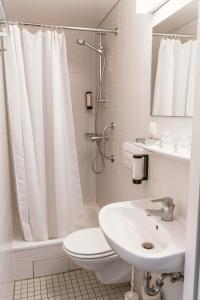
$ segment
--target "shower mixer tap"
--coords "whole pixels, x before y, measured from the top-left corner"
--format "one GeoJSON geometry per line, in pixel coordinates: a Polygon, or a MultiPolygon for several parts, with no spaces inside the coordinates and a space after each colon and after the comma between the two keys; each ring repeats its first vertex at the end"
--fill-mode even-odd
{"type": "Polygon", "coordinates": [[[94,136],[92,137],[91,138],[92,142],[95,142],[102,141],[103,137],[101,136],[94,136]]]}
{"type": "Polygon", "coordinates": [[[113,130],[115,128],[116,124],[112,122],[112,123],[105,126],[103,130],[103,138],[105,135],[107,130],[110,128],[113,130]]]}
{"type": "Polygon", "coordinates": [[[88,47],[89,48],[99,54],[99,78],[98,89],[95,106],[95,127],[94,134],[87,133],[85,136],[90,137],[91,141],[96,143],[97,147],[97,152],[95,157],[92,163],[92,169],[95,174],[101,174],[105,169],[105,159],[109,160],[114,163],[114,155],[107,155],[106,152],[105,145],[105,141],[109,140],[110,138],[110,134],[106,131],[109,129],[114,129],[115,125],[112,121],[112,123],[107,125],[103,130],[102,136],[98,134],[98,127],[99,105],[101,103],[105,103],[105,102],[102,96],[103,92],[103,88],[102,87],[105,74],[106,66],[106,59],[104,51],[103,42],[102,44],[103,33],[99,33],[99,46],[94,45],[82,39],[77,39],[77,44],[88,47]],[[97,164],[97,163],[98,158],[100,160],[101,164],[97,164]]]}

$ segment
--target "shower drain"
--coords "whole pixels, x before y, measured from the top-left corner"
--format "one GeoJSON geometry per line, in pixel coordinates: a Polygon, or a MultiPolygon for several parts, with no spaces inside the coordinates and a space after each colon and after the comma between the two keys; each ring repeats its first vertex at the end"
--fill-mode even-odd
{"type": "Polygon", "coordinates": [[[142,242],[142,247],[145,249],[150,250],[154,248],[154,245],[150,242],[144,242],[143,244],[142,242]]]}

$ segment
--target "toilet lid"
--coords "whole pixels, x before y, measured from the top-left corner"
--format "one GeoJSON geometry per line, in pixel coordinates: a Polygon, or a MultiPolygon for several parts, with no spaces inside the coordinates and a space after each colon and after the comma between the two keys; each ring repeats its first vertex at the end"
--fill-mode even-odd
{"type": "Polygon", "coordinates": [[[64,241],[64,245],[63,245],[66,250],[72,253],[82,256],[87,256],[100,255],[104,253],[112,254],[114,252],[110,247],[107,242],[100,228],[87,228],[89,229],[85,229],[78,231],[77,231],[69,235],[64,241]]]}

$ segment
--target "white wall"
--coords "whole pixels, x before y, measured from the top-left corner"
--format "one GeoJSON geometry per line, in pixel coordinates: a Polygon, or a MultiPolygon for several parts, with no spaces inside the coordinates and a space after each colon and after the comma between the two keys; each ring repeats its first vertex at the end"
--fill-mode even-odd
{"type": "MultiPolygon", "coordinates": [[[[104,21],[101,27],[119,27],[119,34],[117,37],[113,36],[106,36],[105,41],[107,61],[106,88],[106,96],[111,99],[110,103],[105,105],[101,112],[101,126],[113,121],[118,125],[114,132],[111,148],[116,156],[116,161],[114,164],[106,163],[106,170],[101,176],[97,176],[97,201],[102,206],[111,202],[124,201],[134,199],[138,199],[151,196],[157,197],[169,195],[173,197],[176,204],[176,214],[186,220],[189,164],[155,155],[151,155],[150,160],[150,174],[149,181],[139,185],[133,185],[131,178],[131,171],[124,167],[122,159],[122,143],[125,141],[133,142],[136,137],[140,137],[148,134],[148,126],[150,118],[150,103],[151,99],[150,95],[151,59],[151,20],[148,16],[136,15],[135,10],[135,1],[131,0],[121,0],[115,8],[104,21]]],[[[170,284],[169,286],[165,285],[163,292],[163,300],[182,300],[182,284],[178,284],[174,285],[170,284]]],[[[170,118],[168,126],[171,126],[171,130],[177,130],[182,128],[182,121],[170,118]]],[[[141,284],[141,271],[137,275],[137,289],[141,284]]]]}
{"type": "Polygon", "coordinates": [[[9,153],[8,136],[8,132],[6,116],[6,110],[4,90],[3,82],[2,65],[1,55],[0,58],[0,299],[3,300],[14,299],[12,294],[13,290],[13,263],[12,242],[13,238],[12,231],[12,202],[11,181],[10,164],[9,153]]]}
{"type": "Polygon", "coordinates": [[[85,134],[87,132],[94,132],[94,110],[86,110],[85,105],[85,91],[93,91],[93,99],[95,102],[95,53],[86,47],[81,46],[76,43],[77,38],[84,39],[93,44],[95,43],[95,35],[92,33],[83,32],[67,31],[66,36],[68,55],[68,61],[69,67],[73,109],[75,129],[77,148],[82,190],[84,202],[96,202],[96,183],[95,174],[91,171],[92,160],[95,154],[94,145],[86,139],[85,134]]]}

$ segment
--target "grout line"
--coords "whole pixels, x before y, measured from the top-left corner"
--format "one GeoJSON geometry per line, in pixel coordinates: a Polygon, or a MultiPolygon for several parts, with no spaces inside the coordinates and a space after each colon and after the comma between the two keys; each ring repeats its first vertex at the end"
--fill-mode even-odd
{"type": "Polygon", "coordinates": [[[99,282],[94,273],[86,271],[87,270],[78,269],[67,272],[55,274],[52,274],[35,278],[18,281],[18,286],[17,291],[15,288],[15,295],[13,299],[21,300],[36,299],[42,299],[46,296],[45,300],[52,299],[86,299],[90,300],[99,299],[116,299],[120,300],[124,299],[124,293],[131,288],[130,287],[129,283],[121,284],[113,284],[105,285],[99,282]],[[31,295],[28,293],[31,292],[31,295]]]}

